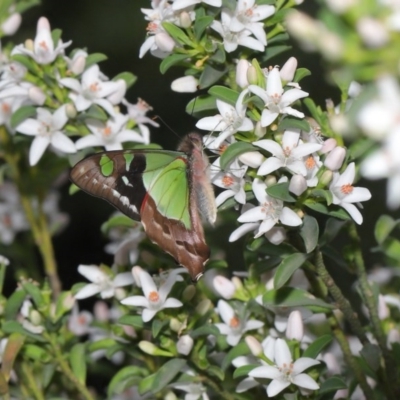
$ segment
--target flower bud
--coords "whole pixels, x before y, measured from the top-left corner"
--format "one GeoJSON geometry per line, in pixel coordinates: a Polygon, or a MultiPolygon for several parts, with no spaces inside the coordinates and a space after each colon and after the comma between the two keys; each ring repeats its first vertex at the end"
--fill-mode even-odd
{"type": "Polygon", "coordinates": [[[168,34],[164,32],[160,32],[155,35],[155,43],[160,50],[166,52],[172,52],[175,46],[175,42],[168,34]]]}
{"type": "Polygon", "coordinates": [[[265,184],[266,182],[267,187],[274,185],[277,183],[276,177],[273,175],[267,175],[265,179],[265,184]]]}
{"type": "Polygon", "coordinates": [[[289,186],[289,191],[293,193],[298,196],[299,196],[307,190],[307,182],[305,178],[301,175],[297,174],[298,175],[293,175],[290,181],[289,186]]]}
{"type": "Polygon", "coordinates": [[[38,326],[41,324],[42,320],[42,318],[40,314],[37,310],[33,309],[32,309],[29,314],[29,318],[33,325],[38,326]]]}
{"type": "Polygon", "coordinates": [[[34,49],[34,43],[32,39],[27,39],[24,43],[24,47],[29,50],[33,51],[34,49]]]}
{"type": "Polygon", "coordinates": [[[86,57],[82,55],[80,55],[73,61],[70,68],[71,72],[77,75],[81,74],[84,71],[86,63],[86,57]]]}
{"type": "Polygon", "coordinates": [[[249,83],[250,84],[257,84],[258,79],[257,76],[257,72],[254,66],[252,65],[250,65],[247,71],[247,80],[249,83]]]}
{"type": "Polygon", "coordinates": [[[260,138],[264,137],[266,133],[267,128],[261,126],[261,121],[258,121],[255,126],[255,128],[254,132],[257,137],[260,138]]]}
{"type": "Polygon", "coordinates": [[[140,275],[143,270],[140,266],[134,266],[132,269],[132,273],[136,286],[140,288],[141,286],[140,275]]]}
{"type": "Polygon", "coordinates": [[[68,103],[65,108],[65,110],[66,114],[69,119],[74,119],[76,117],[77,113],[77,111],[75,105],[72,103],[68,103]]]}
{"type": "Polygon", "coordinates": [[[179,332],[180,331],[182,327],[182,323],[176,318],[171,318],[170,321],[169,326],[171,330],[175,332],[179,332]]]}
{"type": "Polygon", "coordinates": [[[323,187],[327,187],[331,183],[333,176],[333,172],[330,170],[326,170],[322,175],[319,180],[319,184],[323,187]]]}
{"type": "Polygon", "coordinates": [[[194,77],[190,75],[189,76],[185,76],[180,78],[175,79],[171,84],[171,89],[176,92],[181,93],[193,93],[197,91],[198,89],[198,80],[194,77]]]}
{"type": "Polygon", "coordinates": [[[390,312],[388,307],[386,304],[384,296],[381,295],[381,293],[378,297],[378,316],[380,320],[383,320],[389,317],[390,316],[390,312]]]}
{"type": "Polygon", "coordinates": [[[219,295],[225,299],[231,299],[234,295],[236,289],[232,281],[221,275],[218,275],[214,277],[213,282],[213,286],[215,290],[219,295]]]}
{"type": "Polygon", "coordinates": [[[337,145],[337,141],[333,138],[329,138],[324,142],[323,146],[319,152],[322,154],[325,154],[331,152],[337,145]]]}
{"type": "Polygon", "coordinates": [[[344,45],[341,39],[337,34],[325,30],[320,32],[318,37],[319,49],[323,56],[327,59],[331,61],[335,61],[339,59],[342,55],[344,51],[344,45]]]}
{"type": "Polygon", "coordinates": [[[10,36],[14,34],[18,29],[21,23],[22,19],[21,14],[17,13],[13,13],[2,23],[1,28],[4,34],[10,36]]]}
{"type": "Polygon", "coordinates": [[[304,333],[304,325],[302,319],[302,317],[300,311],[296,310],[291,312],[288,318],[288,320],[286,332],[286,337],[290,340],[294,340],[301,341],[303,337],[304,333]]]}
{"type": "Polygon", "coordinates": [[[363,17],[358,20],[356,25],[357,31],[360,36],[362,40],[368,47],[373,48],[378,48],[384,46],[388,42],[389,38],[389,34],[385,26],[381,22],[374,18],[370,17],[363,17]]]}
{"type": "Polygon", "coordinates": [[[261,343],[253,336],[250,335],[245,337],[245,341],[250,350],[253,355],[257,357],[261,354],[262,354],[263,350],[261,343]]]}
{"type": "Polygon", "coordinates": [[[93,312],[96,319],[100,322],[108,322],[108,321],[110,317],[110,311],[108,305],[103,301],[96,301],[93,308],[93,312]]]}
{"type": "Polygon", "coordinates": [[[44,93],[39,87],[35,86],[32,87],[28,89],[28,96],[31,101],[36,105],[43,105],[46,99],[46,95],[44,93]]]}
{"type": "Polygon", "coordinates": [[[212,304],[210,300],[208,299],[203,299],[205,300],[200,301],[197,306],[196,308],[196,312],[201,315],[203,315],[207,313],[208,311],[212,306],[212,304]]]}
{"type": "Polygon", "coordinates": [[[148,341],[143,340],[138,343],[138,347],[145,353],[151,355],[155,355],[157,354],[159,349],[152,343],[148,341]]]}
{"type": "Polygon", "coordinates": [[[190,335],[182,335],[179,339],[176,346],[177,348],[178,353],[182,354],[186,356],[190,353],[193,347],[194,342],[190,335]]]}
{"type": "Polygon", "coordinates": [[[240,88],[244,88],[248,86],[249,84],[247,77],[247,72],[249,68],[252,65],[248,61],[244,59],[240,59],[237,64],[236,69],[236,82],[240,88]]]}
{"type": "Polygon", "coordinates": [[[240,278],[236,276],[233,276],[231,280],[231,281],[235,287],[236,290],[242,290],[243,288],[243,284],[240,278]]]}
{"type": "Polygon", "coordinates": [[[186,11],[182,11],[179,16],[179,22],[181,27],[185,29],[190,28],[192,24],[192,19],[191,21],[190,14],[186,11]]]}
{"type": "Polygon", "coordinates": [[[297,67],[297,59],[294,57],[290,57],[283,66],[280,70],[280,76],[282,80],[283,81],[287,82],[291,82],[293,80],[297,67]]]}
{"type": "Polygon", "coordinates": [[[258,168],[263,162],[265,158],[264,157],[260,152],[256,151],[252,152],[248,152],[240,155],[239,159],[243,164],[247,165],[252,168],[258,168]]]}
{"type": "Polygon", "coordinates": [[[324,164],[327,168],[333,171],[335,171],[339,170],[342,166],[346,155],[346,151],[344,147],[337,146],[329,153],[325,159],[324,164]]]}
{"type": "Polygon", "coordinates": [[[341,368],[336,356],[332,353],[328,352],[322,356],[322,358],[325,363],[327,367],[328,374],[329,376],[339,374],[341,373],[341,368]]]}
{"type": "Polygon", "coordinates": [[[185,301],[183,302],[188,302],[191,300],[192,300],[196,293],[196,287],[192,284],[187,286],[186,286],[182,294],[182,299],[185,301]]]}
{"type": "Polygon", "coordinates": [[[286,229],[282,227],[274,227],[267,231],[265,235],[270,242],[275,245],[278,245],[285,241],[287,237],[286,233],[286,229]]]}

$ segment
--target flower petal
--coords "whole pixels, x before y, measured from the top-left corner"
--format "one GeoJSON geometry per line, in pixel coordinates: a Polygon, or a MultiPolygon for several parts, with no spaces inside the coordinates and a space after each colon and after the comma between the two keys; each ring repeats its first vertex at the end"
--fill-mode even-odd
{"type": "Polygon", "coordinates": [[[42,136],[38,135],[34,139],[31,145],[29,155],[29,161],[31,166],[33,166],[37,164],[37,163],[40,159],[50,143],[50,137],[46,136],[42,136]]]}

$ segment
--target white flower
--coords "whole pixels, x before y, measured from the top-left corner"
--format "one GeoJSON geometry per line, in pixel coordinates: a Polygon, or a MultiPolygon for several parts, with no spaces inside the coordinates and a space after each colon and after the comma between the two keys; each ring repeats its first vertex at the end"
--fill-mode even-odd
{"type": "Polygon", "coordinates": [[[363,222],[363,218],[360,212],[353,203],[356,203],[369,200],[371,197],[371,192],[366,188],[352,186],[355,176],[355,164],[351,162],[342,174],[334,173],[332,182],[330,186],[330,191],[333,196],[333,203],[342,207],[346,210],[357,224],[361,224],[363,222]]]}
{"type": "Polygon", "coordinates": [[[218,294],[219,295],[224,298],[229,300],[230,299],[234,296],[236,289],[236,288],[233,282],[225,277],[221,275],[218,275],[213,278],[212,284],[213,282],[213,287],[218,294]]]}
{"type": "Polygon", "coordinates": [[[74,297],[77,299],[84,299],[100,293],[101,299],[110,298],[114,296],[117,288],[129,285],[133,283],[133,278],[131,273],[129,272],[117,274],[114,278],[107,274],[98,267],[93,265],[79,265],[78,272],[91,282],[79,290],[74,297]]]}
{"type": "Polygon", "coordinates": [[[296,385],[302,388],[310,390],[316,390],[320,387],[310,376],[302,372],[312,366],[319,364],[319,361],[310,358],[304,357],[297,359],[294,363],[287,343],[281,339],[276,339],[274,356],[275,364],[274,366],[268,365],[257,367],[248,373],[250,377],[272,379],[267,388],[267,393],[268,397],[273,397],[292,384],[296,385]]]}
{"type": "Polygon", "coordinates": [[[216,131],[221,133],[217,139],[213,143],[214,147],[217,147],[230,136],[239,131],[252,131],[254,127],[252,121],[246,117],[246,112],[247,106],[243,102],[243,98],[248,93],[245,89],[240,95],[234,107],[227,103],[217,99],[216,101],[217,107],[220,113],[212,117],[206,117],[201,119],[197,122],[196,127],[213,132],[216,131]]]}
{"type": "Polygon", "coordinates": [[[264,46],[268,45],[263,23],[258,21],[263,21],[275,13],[275,7],[270,5],[261,5],[255,4],[255,0],[238,0],[236,8],[230,24],[230,28],[232,32],[240,32],[247,28],[264,46]]]}
{"type": "Polygon", "coordinates": [[[175,308],[183,306],[182,302],[174,298],[167,298],[168,295],[177,279],[180,272],[184,272],[184,269],[177,269],[170,273],[166,281],[160,285],[158,289],[153,279],[146,271],[142,270],[139,271],[139,277],[142,290],[143,290],[144,296],[131,296],[126,298],[121,301],[122,304],[130,306],[143,307],[142,316],[143,321],[146,322],[150,321],[155,315],[159,311],[166,308],[175,308]]]}
{"type": "Polygon", "coordinates": [[[1,28],[4,34],[10,36],[14,34],[18,29],[19,28],[22,21],[22,17],[21,14],[17,13],[13,13],[2,23],[1,28]]]}
{"type": "Polygon", "coordinates": [[[90,312],[85,310],[79,311],[77,304],[75,304],[69,317],[68,322],[68,328],[74,335],[79,336],[85,335],[89,333],[90,329],[90,325],[93,320],[93,316],[90,312]]]}
{"type": "Polygon", "coordinates": [[[118,93],[118,98],[122,98],[125,94],[126,86],[121,85],[121,82],[105,81],[101,78],[100,70],[98,65],[93,65],[84,72],[81,77],[81,82],[73,78],[64,78],[60,79],[60,83],[64,86],[72,90],[69,96],[73,101],[78,112],[79,111],[83,111],[88,109],[92,104],[96,104],[103,108],[110,115],[114,116],[115,113],[112,105],[118,103],[112,100],[112,96],[118,93]]]}
{"type": "Polygon", "coordinates": [[[194,341],[191,336],[187,335],[182,335],[178,340],[176,346],[178,353],[182,354],[187,356],[191,351],[193,347],[194,341]]]}
{"type": "Polygon", "coordinates": [[[26,135],[35,136],[31,145],[29,156],[30,165],[32,166],[37,164],[46,149],[50,144],[58,150],[65,153],[75,153],[76,149],[72,140],[64,134],[61,130],[67,122],[68,118],[65,111],[65,105],[63,105],[52,114],[47,109],[41,108],[37,108],[37,119],[28,118],[16,127],[17,131],[26,135]]]}
{"type": "Polygon", "coordinates": [[[174,10],[178,10],[192,6],[197,4],[204,3],[211,6],[216,7],[221,7],[222,3],[222,0],[175,0],[173,4],[173,8],[174,10]]]}
{"type": "Polygon", "coordinates": [[[267,232],[279,222],[285,225],[292,226],[298,226],[302,224],[301,218],[291,209],[283,205],[283,201],[268,196],[266,192],[267,185],[257,177],[253,182],[252,188],[255,195],[260,204],[259,206],[250,209],[242,214],[238,219],[239,222],[252,223],[250,231],[255,229],[253,224],[259,221],[258,231],[255,236],[255,238],[259,237],[267,232]]]}
{"type": "Polygon", "coordinates": [[[294,116],[298,118],[303,118],[304,114],[290,107],[289,105],[301,98],[308,96],[308,93],[296,88],[288,90],[284,92],[282,85],[279,69],[275,67],[268,73],[266,90],[263,89],[255,85],[250,85],[248,88],[251,92],[255,94],[263,100],[266,108],[263,110],[261,118],[261,124],[263,127],[268,126],[277,118],[279,114],[286,114],[294,116]]]}
{"type": "Polygon", "coordinates": [[[197,91],[199,82],[194,76],[190,75],[186,76],[175,79],[171,84],[171,89],[176,92],[181,93],[193,93],[197,91]]]}
{"type": "Polygon", "coordinates": [[[113,119],[109,119],[106,123],[96,120],[88,120],[87,125],[92,133],[77,140],[76,147],[79,150],[87,147],[104,146],[107,151],[114,150],[121,150],[122,148],[121,142],[133,142],[144,143],[145,139],[137,132],[131,129],[125,129],[125,125],[128,120],[128,116],[119,113],[115,115],[113,119]]]}
{"type": "Polygon", "coordinates": [[[221,12],[221,22],[217,20],[213,21],[210,27],[220,34],[222,37],[225,50],[229,53],[235,51],[239,45],[263,52],[265,48],[264,42],[249,36],[253,33],[247,29],[237,32],[231,31],[232,18],[226,9],[221,12]]]}
{"type": "Polygon", "coordinates": [[[232,346],[236,346],[239,342],[241,338],[244,333],[250,330],[257,329],[263,326],[265,324],[261,321],[255,320],[247,320],[244,318],[240,319],[235,313],[232,307],[225,301],[221,299],[218,302],[217,308],[220,316],[224,323],[219,323],[215,324],[219,330],[221,334],[226,335],[227,343],[232,346]]]}
{"type": "Polygon", "coordinates": [[[162,26],[160,21],[150,21],[147,27],[147,30],[150,36],[147,38],[140,48],[139,53],[139,58],[141,58],[150,50],[153,55],[159,58],[164,58],[172,52],[176,44],[173,38],[169,36],[162,26]]]}
{"type": "Polygon", "coordinates": [[[218,207],[228,199],[232,197],[239,203],[245,204],[246,200],[246,194],[244,189],[245,181],[244,177],[248,168],[247,166],[240,166],[236,159],[229,166],[230,171],[228,172],[222,171],[220,167],[220,158],[218,158],[212,165],[210,169],[212,183],[217,186],[226,189],[218,195],[216,199],[216,206],[218,207]]]}
{"type": "Polygon", "coordinates": [[[294,174],[299,174],[303,176],[307,176],[307,167],[303,160],[304,157],[321,149],[323,145],[316,143],[302,143],[300,140],[300,133],[298,132],[286,130],[282,138],[282,143],[281,145],[270,139],[266,139],[254,142],[253,144],[270,152],[273,156],[266,159],[260,167],[257,173],[259,175],[266,175],[280,168],[285,167],[294,174]]]}
{"type": "Polygon", "coordinates": [[[37,32],[34,40],[33,47],[33,51],[26,48],[22,45],[16,46],[12,52],[12,54],[18,54],[22,53],[28,55],[34,59],[38,64],[48,64],[54,61],[58,55],[62,53],[66,47],[68,47],[73,41],[69,41],[65,43],[59,42],[55,49],[51,33],[49,21],[45,17],[41,17],[38,21],[37,26],[37,32]]]}
{"type": "Polygon", "coordinates": [[[206,392],[206,387],[204,387],[202,383],[190,382],[177,382],[170,385],[173,388],[186,392],[184,399],[185,400],[197,400],[201,398],[203,400],[209,400],[209,397],[206,392]]]}

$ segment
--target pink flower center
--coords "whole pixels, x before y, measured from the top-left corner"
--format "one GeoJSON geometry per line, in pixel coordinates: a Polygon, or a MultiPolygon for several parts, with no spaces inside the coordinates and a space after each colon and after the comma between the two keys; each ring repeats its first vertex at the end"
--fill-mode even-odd
{"type": "Polygon", "coordinates": [[[46,42],[47,41],[43,41],[39,43],[39,47],[46,51],[47,51],[49,50],[46,42]]]}
{"type": "Polygon", "coordinates": [[[158,302],[159,300],[159,296],[158,292],[154,291],[152,291],[151,293],[150,291],[148,298],[150,302],[158,302]]]}
{"type": "Polygon", "coordinates": [[[99,83],[97,82],[93,83],[89,86],[90,91],[95,92],[97,92],[99,89],[99,83]]]}
{"type": "Polygon", "coordinates": [[[225,175],[222,179],[222,183],[224,186],[225,187],[229,187],[233,185],[234,183],[234,179],[230,176],[229,175],[225,175]]]}
{"type": "Polygon", "coordinates": [[[306,168],[309,170],[311,170],[315,168],[316,164],[315,159],[311,156],[310,156],[306,159],[305,164],[306,168]]]}
{"type": "Polygon", "coordinates": [[[342,193],[346,195],[351,194],[353,190],[353,186],[350,184],[344,184],[346,185],[342,185],[340,190],[341,190],[342,193]]]}
{"type": "Polygon", "coordinates": [[[240,321],[238,317],[236,316],[235,316],[231,318],[230,323],[229,322],[230,327],[234,328],[238,328],[240,324],[240,321]]]}

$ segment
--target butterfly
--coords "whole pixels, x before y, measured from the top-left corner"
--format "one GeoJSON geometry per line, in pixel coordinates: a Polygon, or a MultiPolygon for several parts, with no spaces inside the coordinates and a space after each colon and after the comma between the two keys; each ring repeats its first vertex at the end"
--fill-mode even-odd
{"type": "Polygon", "coordinates": [[[208,176],[209,161],[202,151],[202,136],[196,133],[190,133],[184,137],[177,151],[155,150],[120,150],[97,153],[82,160],[73,167],[70,174],[71,181],[84,191],[92,195],[106,200],[127,216],[141,222],[149,239],[175,258],[177,263],[187,268],[193,281],[197,282],[203,274],[205,265],[211,253],[205,241],[202,218],[211,224],[215,222],[217,213],[213,189],[208,176]]]}

